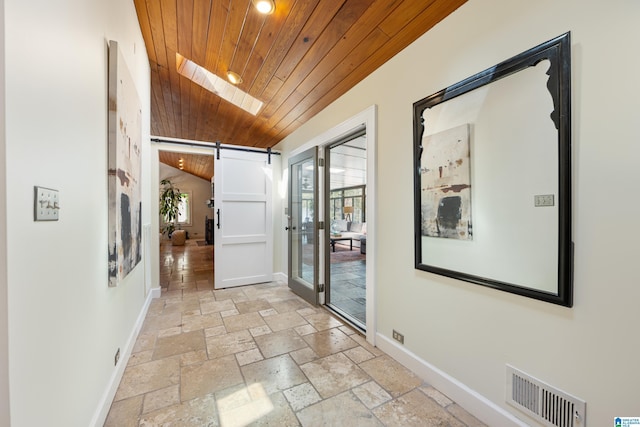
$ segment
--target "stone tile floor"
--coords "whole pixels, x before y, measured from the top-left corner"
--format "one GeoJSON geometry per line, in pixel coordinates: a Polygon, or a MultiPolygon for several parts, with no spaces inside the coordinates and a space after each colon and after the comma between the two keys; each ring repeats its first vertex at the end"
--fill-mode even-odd
{"type": "Polygon", "coordinates": [[[269,426],[483,426],[480,422],[455,403],[378,349],[367,343],[363,337],[321,308],[311,306],[291,292],[285,284],[277,282],[223,290],[206,289],[210,281],[190,271],[207,263],[209,248],[192,245],[180,249],[169,255],[163,250],[165,267],[162,297],[152,302],[104,426],[192,426],[196,427],[269,426]]]}

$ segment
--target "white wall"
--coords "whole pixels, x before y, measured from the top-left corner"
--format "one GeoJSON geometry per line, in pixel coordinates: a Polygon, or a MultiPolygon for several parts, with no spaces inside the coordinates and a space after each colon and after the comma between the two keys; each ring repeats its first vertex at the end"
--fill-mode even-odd
{"type": "MultiPolygon", "coordinates": [[[[149,141],[149,67],[132,0],[59,0],[54,2],[43,0],[5,0],[6,57],[6,110],[7,200],[11,201],[7,211],[9,351],[12,426],[89,426],[113,376],[116,348],[124,348],[145,301],[144,266],[140,263],[116,289],[107,287],[107,46],[109,39],[117,40],[137,87],[143,110],[143,141],[149,141]],[[33,185],[50,187],[60,191],[60,220],[56,222],[33,222],[33,185]]],[[[143,190],[143,225],[150,223],[150,187],[143,190]]],[[[143,145],[143,182],[149,182],[149,145],[143,145]]]]}
{"type": "Polygon", "coordinates": [[[183,192],[191,192],[191,198],[192,220],[190,226],[183,225],[181,228],[187,231],[190,239],[199,239],[201,240],[205,238],[205,217],[213,218],[213,209],[207,207],[205,202],[211,198],[211,183],[208,181],[162,163],[159,165],[160,175],[160,180],[168,178],[183,192]]]}
{"type": "Polygon", "coordinates": [[[636,43],[640,38],[640,3],[624,0],[604,2],[567,0],[529,2],[522,0],[471,0],[276,147],[287,153],[374,103],[378,105],[378,249],[376,257],[378,332],[388,338],[393,328],[405,334],[405,348],[504,409],[526,420],[525,416],[505,404],[505,367],[508,363],[587,401],[587,421],[590,426],[611,425],[614,416],[640,415],[637,385],[640,381],[638,333],[640,290],[636,268],[640,230],[633,225],[640,214],[640,198],[636,196],[640,173],[636,163],[640,155],[640,129],[637,124],[640,85],[636,75],[640,65],[636,43]],[[412,103],[523,51],[570,30],[572,34],[572,80],[575,273],[574,308],[566,308],[419,271],[413,268],[412,103]],[[406,216],[398,219],[399,205],[406,216]]]}
{"type": "MultiPolygon", "coordinates": [[[[0,237],[0,426],[8,426],[10,422],[10,416],[8,360],[8,352],[7,277],[6,258],[7,254],[6,239],[6,191],[0,191],[0,237]]],[[[4,92],[5,71],[4,0],[0,0],[0,188],[6,188],[6,175],[5,164],[6,160],[5,133],[5,99],[4,92]]]]}

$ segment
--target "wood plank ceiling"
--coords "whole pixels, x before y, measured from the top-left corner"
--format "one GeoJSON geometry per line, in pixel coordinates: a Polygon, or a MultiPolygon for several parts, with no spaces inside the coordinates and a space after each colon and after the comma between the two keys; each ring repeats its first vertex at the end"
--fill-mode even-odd
{"type": "Polygon", "coordinates": [[[134,0],[151,67],[151,133],[156,136],[267,148],[274,145],[327,106],[463,4],[467,0],[276,0],[276,11],[270,15],[261,15],[253,6],[251,0],[134,0]],[[223,78],[230,69],[239,74],[244,81],[237,86],[265,104],[255,117],[179,74],[176,68],[177,53],[223,78]]]}
{"type": "Polygon", "coordinates": [[[159,161],[163,163],[186,172],[210,182],[211,179],[214,173],[214,155],[209,156],[205,155],[182,153],[169,151],[159,151],[159,161]]]}

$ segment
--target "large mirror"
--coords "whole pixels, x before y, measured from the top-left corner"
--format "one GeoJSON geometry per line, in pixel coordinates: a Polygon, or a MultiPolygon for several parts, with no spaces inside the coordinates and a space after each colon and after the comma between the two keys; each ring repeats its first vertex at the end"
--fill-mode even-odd
{"type": "Polygon", "coordinates": [[[572,300],[570,73],[570,34],[566,33],[423,99],[414,104],[415,234],[415,265],[418,269],[570,307],[572,300]]]}

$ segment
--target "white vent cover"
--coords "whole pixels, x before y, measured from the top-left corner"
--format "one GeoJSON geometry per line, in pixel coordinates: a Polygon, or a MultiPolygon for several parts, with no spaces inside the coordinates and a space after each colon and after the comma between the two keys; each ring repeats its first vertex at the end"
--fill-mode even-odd
{"type": "Polygon", "coordinates": [[[557,389],[507,364],[507,387],[506,402],[547,426],[560,427],[586,427],[586,402],[557,389]]]}

